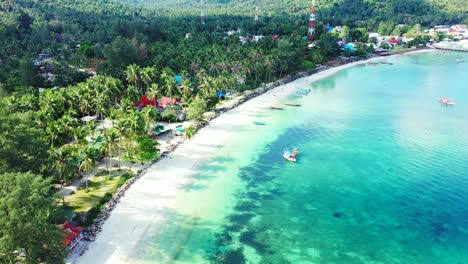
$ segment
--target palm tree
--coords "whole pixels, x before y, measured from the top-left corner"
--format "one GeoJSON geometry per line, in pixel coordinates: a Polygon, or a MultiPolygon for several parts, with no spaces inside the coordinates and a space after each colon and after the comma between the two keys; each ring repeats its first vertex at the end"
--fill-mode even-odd
{"type": "Polygon", "coordinates": [[[108,162],[107,167],[109,174],[109,179],[111,175],[111,159],[115,150],[117,147],[119,137],[117,131],[114,129],[110,129],[105,132],[104,137],[104,146],[106,149],[106,153],[108,157],[108,162]]]}
{"type": "Polygon", "coordinates": [[[189,80],[185,78],[184,79],[181,84],[179,88],[180,90],[180,92],[184,100],[184,101],[188,102],[192,96],[192,89],[190,80],[189,80]]]}
{"type": "Polygon", "coordinates": [[[78,144],[85,138],[87,131],[86,127],[82,126],[77,126],[79,127],[76,127],[71,130],[73,138],[73,144],[78,144]]]}
{"type": "Polygon", "coordinates": [[[60,135],[62,132],[62,127],[55,121],[52,122],[47,124],[48,125],[45,130],[46,137],[50,146],[53,147],[57,144],[59,143],[60,135]]]}
{"type": "Polygon", "coordinates": [[[90,98],[82,96],[82,98],[80,98],[80,103],[79,108],[80,112],[84,115],[89,115],[91,111],[92,107],[92,98],[90,98]]]}
{"type": "Polygon", "coordinates": [[[145,122],[145,133],[147,133],[152,119],[154,115],[154,108],[150,107],[145,107],[141,112],[142,115],[145,122]]]}
{"type": "Polygon", "coordinates": [[[160,76],[160,78],[163,83],[163,87],[165,91],[166,95],[172,98],[173,93],[175,90],[176,89],[174,75],[173,71],[170,68],[166,67],[165,67],[162,72],[160,76]]]}
{"type": "MultiPolygon", "coordinates": [[[[120,141],[121,143],[123,138],[124,139],[128,134],[128,129],[125,123],[126,120],[125,119],[121,119],[117,121],[114,127],[121,141],[120,141]]],[[[118,152],[119,170],[121,169],[121,144],[117,145],[118,152]]]]}
{"type": "Polygon", "coordinates": [[[153,67],[144,67],[140,72],[141,77],[141,81],[146,85],[146,90],[148,90],[149,86],[149,84],[155,81],[156,71],[157,70],[153,67]]]}
{"type": "Polygon", "coordinates": [[[132,138],[135,136],[140,134],[142,130],[141,123],[141,116],[139,112],[135,111],[131,111],[127,116],[126,120],[126,124],[129,130],[130,137],[132,138]]]}
{"type": "Polygon", "coordinates": [[[62,116],[63,117],[58,120],[60,122],[60,126],[61,126],[65,133],[68,138],[73,137],[73,130],[78,124],[78,120],[74,117],[71,115],[74,113],[70,112],[68,112],[62,116]]]}
{"type": "Polygon", "coordinates": [[[140,82],[140,77],[139,73],[141,72],[141,68],[137,65],[136,64],[132,64],[128,66],[125,72],[126,79],[129,83],[133,83],[135,87],[139,90],[138,88],[139,80],[140,82]]]}
{"type": "Polygon", "coordinates": [[[189,140],[193,139],[194,136],[196,131],[195,127],[192,125],[191,125],[187,127],[185,131],[185,138],[189,139],[189,140]]]}
{"type": "Polygon", "coordinates": [[[108,106],[108,102],[107,97],[108,96],[103,93],[101,93],[93,99],[92,103],[97,114],[98,112],[100,119],[100,120],[104,120],[104,119],[103,115],[107,112],[108,106]]]}
{"type": "MultiPolygon", "coordinates": [[[[61,149],[63,148],[59,148],[54,150],[52,155],[54,159],[54,161],[52,165],[52,167],[59,175],[61,187],[62,191],[63,191],[63,182],[65,177],[65,173],[67,169],[68,164],[68,157],[66,153],[61,149]]],[[[63,192],[62,194],[62,204],[65,205],[65,202],[63,192]]]]}
{"type": "Polygon", "coordinates": [[[88,184],[89,174],[91,170],[94,166],[94,162],[91,148],[87,147],[83,152],[81,158],[81,163],[79,167],[79,170],[85,173],[86,177],[85,184],[86,182],[86,192],[88,192],[88,184]]]}
{"type": "Polygon", "coordinates": [[[202,85],[201,83],[202,90],[201,90],[203,98],[207,98],[216,91],[214,90],[215,86],[213,78],[210,76],[205,76],[203,77],[202,78],[202,85]]]}
{"type": "Polygon", "coordinates": [[[153,100],[155,109],[157,110],[157,98],[160,94],[160,92],[158,84],[154,83],[153,83],[149,89],[147,90],[146,95],[147,96],[149,100],[153,100]]]}

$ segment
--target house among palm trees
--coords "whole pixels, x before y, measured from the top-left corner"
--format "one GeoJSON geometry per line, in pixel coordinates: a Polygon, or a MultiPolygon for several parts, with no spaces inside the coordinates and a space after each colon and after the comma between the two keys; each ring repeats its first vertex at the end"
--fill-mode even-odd
{"type": "Polygon", "coordinates": [[[182,104],[182,99],[180,98],[176,98],[162,97],[159,103],[158,101],[158,105],[159,104],[164,108],[169,105],[178,105],[182,104]]]}
{"type": "Polygon", "coordinates": [[[158,102],[155,100],[151,100],[145,95],[143,95],[138,102],[134,103],[133,106],[138,108],[141,109],[148,106],[152,106],[153,107],[157,106],[158,102]]]}
{"type": "Polygon", "coordinates": [[[169,105],[178,105],[182,104],[182,100],[181,98],[177,98],[163,97],[159,100],[152,100],[150,99],[145,95],[141,97],[139,101],[134,103],[133,106],[142,109],[148,106],[151,106],[156,108],[161,111],[162,111],[169,105]]]}

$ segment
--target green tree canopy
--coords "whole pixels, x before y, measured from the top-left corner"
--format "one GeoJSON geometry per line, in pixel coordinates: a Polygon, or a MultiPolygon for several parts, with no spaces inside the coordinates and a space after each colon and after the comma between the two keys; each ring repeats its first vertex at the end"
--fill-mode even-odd
{"type": "Polygon", "coordinates": [[[0,262],[5,263],[12,263],[16,262],[18,255],[13,252],[25,252],[25,261],[28,263],[60,263],[62,259],[63,248],[62,244],[63,234],[56,226],[49,223],[54,212],[53,203],[54,199],[50,196],[50,180],[45,180],[40,176],[29,173],[8,173],[4,174],[0,174],[0,262]]]}

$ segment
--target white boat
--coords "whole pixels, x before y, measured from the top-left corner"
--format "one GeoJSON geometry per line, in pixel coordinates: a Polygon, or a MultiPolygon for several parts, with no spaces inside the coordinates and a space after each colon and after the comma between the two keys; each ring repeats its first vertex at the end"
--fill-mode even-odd
{"type": "Polygon", "coordinates": [[[438,102],[444,105],[454,105],[457,103],[453,100],[448,98],[443,97],[441,98],[440,98],[438,102]]]}
{"type": "Polygon", "coordinates": [[[298,149],[296,149],[298,148],[294,149],[293,153],[291,154],[288,149],[284,149],[283,157],[287,160],[292,162],[296,162],[296,157],[298,153],[298,149]]]}

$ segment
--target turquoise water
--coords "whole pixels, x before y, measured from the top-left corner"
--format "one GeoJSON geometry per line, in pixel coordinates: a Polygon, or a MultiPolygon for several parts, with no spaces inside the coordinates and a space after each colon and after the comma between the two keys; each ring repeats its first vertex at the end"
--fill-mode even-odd
{"type": "Polygon", "coordinates": [[[269,124],[261,127],[250,126],[242,128],[236,137],[229,140],[216,157],[200,165],[194,184],[179,198],[180,210],[168,214],[169,225],[148,230],[146,241],[136,257],[140,262],[189,263],[449,263],[468,263],[468,54],[435,52],[403,55],[386,59],[387,64],[356,66],[311,84],[312,94],[301,98],[291,97],[288,101],[294,100],[301,103],[302,107],[276,111],[260,117],[269,124]],[[297,164],[288,163],[281,156],[283,147],[300,149],[297,164]],[[453,98],[458,102],[454,107],[443,107],[436,101],[442,96],[453,98]],[[465,62],[457,62],[455,58],[463,58],[465,62]]]}

